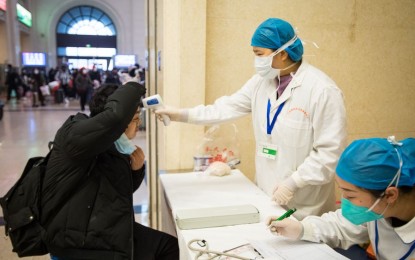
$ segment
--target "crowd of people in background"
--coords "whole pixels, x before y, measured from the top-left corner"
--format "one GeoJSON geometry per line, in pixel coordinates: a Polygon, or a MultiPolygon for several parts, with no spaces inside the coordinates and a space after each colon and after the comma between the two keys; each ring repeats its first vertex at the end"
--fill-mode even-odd
{"type": "Polygon", "coordinates": [[[94,66],[90,69],[84,67],[80,68],[69,68],[66,64],[48,69],[44,68],[22,68],[19,74],[19,69],[9,64],[6,69],[6,77],[5,84],[7,88],[7,103],[11,99],[14,91],[17,102],[23,99],[30,101],[32,107],[46,106],[50,103],[60,103],[69,104],[70,100],[76,99],[80,101],[80,105],[81,111],[84,111],[95,90],[105,83],[110,83],[120,85],[124,84],[129,78],[139,74],[142,85],[145,85],[145,77],[144,70],[139,64],[126,68],[116,68],[105,71],[94,66]]]}

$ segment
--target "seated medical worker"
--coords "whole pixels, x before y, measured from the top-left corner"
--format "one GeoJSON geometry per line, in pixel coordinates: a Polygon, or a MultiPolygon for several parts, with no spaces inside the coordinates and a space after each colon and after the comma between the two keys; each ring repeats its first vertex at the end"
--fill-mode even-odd
{"type": "Polygon", "coordinates": [[[271,232],[291,238],[325,243],[332,247],[348,248],[355,244],[366,243],[369,239],[378,259],[415,259],[415,187],[415,138],[409,138],[397,143],[392,136],[387,139],[376,138],[357,140],[350,144],[341,156],[336,169],[337,173],[336,180],[343,194],[341,209],[324,214],[320,217],[311,216],[304,219],[300,222],[292,219],[285,219],[281,221],[274,221],[276,217],[271,217],[267,222],[271,227],[271,232]]]}

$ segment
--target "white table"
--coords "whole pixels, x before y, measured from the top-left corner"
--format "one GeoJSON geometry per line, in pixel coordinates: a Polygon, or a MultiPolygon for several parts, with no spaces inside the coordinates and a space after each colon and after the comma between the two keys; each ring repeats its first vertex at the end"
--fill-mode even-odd
{"type": "Polygon", "coordinates": [[[161,209],[162,223],[162,231],[169,233],[178,237],[180,249],[180,260],[194,259],[195,253],[188,249],[187,243],[191,240],[196,238],[205,239],[209,244],[209,249],[220,251],[226,250],[253,241],[267,241],[271,243],[279,243],[287,249],[280,259],[298,259],[305,256],[306,253],[321,251],[328,252],[330,256],[342,258],[341,256],[324,244],[317,244],[300,241],[291,241],[284,238],[275,236],[271,234],[264,223],[267,217],[274,215],[282,215],[286,210],[272,202],[269,197],[238,170],[233,170],[231,174],[223,177],[211,176],[206,175],[200,172],[167,174],[160,175],[162,211],[161,209]],[[252,204],[260,211],[260,223],[187,230],[180,230],[175,223],[174,217],[177,210],[184,209],[193,209],[237,205],[252,204]],[[298,251],[296,256],[294,251],[298,251]]]}

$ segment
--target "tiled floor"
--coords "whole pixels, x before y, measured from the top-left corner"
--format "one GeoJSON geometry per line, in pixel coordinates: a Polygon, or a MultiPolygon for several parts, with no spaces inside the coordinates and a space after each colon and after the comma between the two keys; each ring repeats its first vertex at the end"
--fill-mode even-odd
{"type": "MultiPolygon", "coordinates": [[[[68,104],[49,104],[43,107],[32,108],[30,102],[22,100],[18,104],[14,99],[11,102],[5,105],[3,118],[0,122],[0,196],[3,196],[8,189],[13,185],[20,175],[28,158],[40,155],[46,155],[48,150],[47,145],[49,141],[53,140],[55,133],[68,116],[75,113],[80,112],[79,101],[75,100],[71,100],[68,104]]],[[[146,225],[148,224],[148,216],[147,212],[148,204],[148,192],[146,184],[144,182],[134,195],[134,207],[136,214],[136,221],[146,225]]],[[[8,237],[4,236],[4,226],[0,226],[0,260],[19,259],[16,254],[11,252],[11,244],[8,237]]],[[[134,143],[146,151],[145,132],[138,132],[137,136],[134,140],[134,143]]],[[[47,256],[39,257],[28,257],[24,259],[51,259],[47,256]]],[[[2,213],[0,208],[0,217],[2,217],[2,213]]]]}

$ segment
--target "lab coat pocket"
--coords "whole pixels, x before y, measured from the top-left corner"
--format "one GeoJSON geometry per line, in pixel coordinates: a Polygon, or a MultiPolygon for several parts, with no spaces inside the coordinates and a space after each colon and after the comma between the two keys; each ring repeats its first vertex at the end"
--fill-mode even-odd
{"type": "Polygon", "coordinates": [[[279,136],[281,139],[283,145],[287,147],[298,148],[303,148],[312,144],[312,126],[309,121],[300,121],[284,118],[279,122],[278,128],[279,136]]]}

